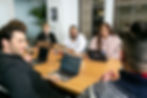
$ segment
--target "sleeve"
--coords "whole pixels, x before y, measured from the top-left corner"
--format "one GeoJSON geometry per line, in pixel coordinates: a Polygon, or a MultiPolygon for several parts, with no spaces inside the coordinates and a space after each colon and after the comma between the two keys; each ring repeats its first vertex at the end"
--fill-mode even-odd
{"type": "Polygon", "coordinates": [[[80,39],[80,43],[79,47],[75,47],[76,52],[84,52],[85,49],[86,51],[87,43],[86,38],[83,36],[82,35],[80,39]]]}
{"type": "Polygon", "coordinates": [[[58,88],[57,88],[53,85],[47,80],[43,79],[40,75],[40,74],[35,71],[31,71],[31,74],[34,81],[37,81],[34,83],[35,87],[35,88],[39,94],[42,98],[56,98],[56,96],[62,96],[62,93],[58,91],[58,88]]]}
{"type": "Polygon", "coordinates": [[[120,41],[119,37],[115,37],[115,42],[114,40],[113,45],[115,43],[114,48],[113,55],[112,53],[113,58],[120,59],[121,57],[122,48],[121,39],[120,41]]]}
{"type": "MultiPolygon", "coordinates": [[[[100,98],[105,97],[102,95],[106,95],[105,98],[107,96],[108,98],[107,92],[109,91],[109,87],[108,84],[100,81],[100,82],[97,83],[91,86],[82,94],[77,98],[100,98]]],[[[113,98],[113,97],[112,96],[112,98],[113,98]]]]}
{"type": "Polygon", "coordinates": [[[63,43],[64,46],[67,47],[68,47],[68,39],[65,39],[63,43]]]}
{"type": "Polygon", "coordinates": [[[10,92],[10,96],[12,96],[9,98],[39,98],[34,89],[33,90],[32,82],[28,74],[19,68],[15,67],[10,68],[9,71],[8,69],[6,73],[4,73],[3,80],[4,80],[7,87],[8,87],[8,91],[10,92]]]}
{"type": "Polygon", "coordinates": [[[96,40],[97,42],[96,38],[92,38],[92,40],[91,40],[88,48],[90,49],[88,50],[96,50],[98,48],[97,45],[96,40]]]}
{"type": "Polygon", "coordinates": [[[121,58],[122,46],[120,39],[118,45],[116,48],[117,50],[116,49],[117,53],[116,58],[120,59],[121,58]]]}

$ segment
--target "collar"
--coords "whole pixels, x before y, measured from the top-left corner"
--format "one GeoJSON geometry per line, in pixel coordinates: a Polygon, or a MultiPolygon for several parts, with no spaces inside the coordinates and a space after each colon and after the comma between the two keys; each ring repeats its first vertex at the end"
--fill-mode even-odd
{"type": "Polygon", "coordinates": [[[11,54],[3,53],[1,50],[0,52],[0,56],[8,57],[15,58],[22,59],[22,57],[16,54],[11,54]]]}

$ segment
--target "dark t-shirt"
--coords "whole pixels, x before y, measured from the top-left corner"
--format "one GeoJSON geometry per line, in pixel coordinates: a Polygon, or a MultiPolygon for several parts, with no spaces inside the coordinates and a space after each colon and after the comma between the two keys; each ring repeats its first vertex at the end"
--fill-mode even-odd
{"type": "Polygon", "coordinates": [[[48,35],[47,37],[42,31],[38,36],[37,38],[37,42],[42,41],[48,41],[52,43],[57,43],[57,40],[55,36],[51,31],[48,35]]]}
{"type": "Polygon", "coordinates": [[[55,98],[53,97],[60,98],[56,96],[61,94],[51,85],[48,82],[41,78],[41,76],[35,71],[33,69],[29,64],[24,61],[21,57],[13,55],[8,55],[1,53],[0,54],[0,85],[2,85],[8,92],[8,96],[9,94],[10,98],[55,98]]]}

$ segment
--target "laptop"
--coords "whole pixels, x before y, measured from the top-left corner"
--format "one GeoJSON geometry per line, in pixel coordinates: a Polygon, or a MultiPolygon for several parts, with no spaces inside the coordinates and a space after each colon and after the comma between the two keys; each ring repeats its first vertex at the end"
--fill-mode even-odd
{"type": "Polygon", "coordinates": [[[44,47],[40,47],[38,56],[38,60],[42,62],[45,62],[47,60],[48,56],[49,49],[44,47]]]}
{"type": "Polygon", "coordinates": [[[99,50],[100,51],[88,51],[88,55],[92,60],[101,61],[107,61],[107,58],[104,52],[99,50]]]}
{"type": "Polygon", "coordinates": [[[80,57],[76,57],[68,54],[64,54],[64,55],[61,61],[61,65],[59,70],[51,74],[52,75],[54,75],[58,77],[60,79],[58,80],[66,81],[70,79],[78,74],[80,70],[80,67],[82,59],[80,57]]]}
{"type": "Polygon", "coordinates": [[[46,62],[48,58],[48,54],[50,51],[49,52],[50,49],[44,47],[40,47],[39,50],[37,58],[34,60],[33,59],[33,64],[36,64],[46,62]]]}

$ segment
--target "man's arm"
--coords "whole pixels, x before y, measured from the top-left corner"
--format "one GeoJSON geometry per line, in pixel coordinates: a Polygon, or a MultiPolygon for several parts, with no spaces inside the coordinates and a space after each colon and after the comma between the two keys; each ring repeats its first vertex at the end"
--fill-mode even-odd
{"type": "Polygon", "coordinates": [[[33,88],[32,83],[30,77],[27,73],[28,72],[23,72],[26,70],[20,70],[22,69],[15,67],[13,67],[11,68],[4,73],[3,79],[5,82],[5,84],[8,88],[8,90],[10,94],[11,98],[39,98],[39,96],[38,96],[33,88]]]}
{"type": "Polygon", "coordinates": [[[81,36],[79,44],[79,47],[76,47],[75,51],[76,49],[76,52],[84,52],[82,51],[86,50],[87,44],[86,38],[82,35],[81,36]]]}

